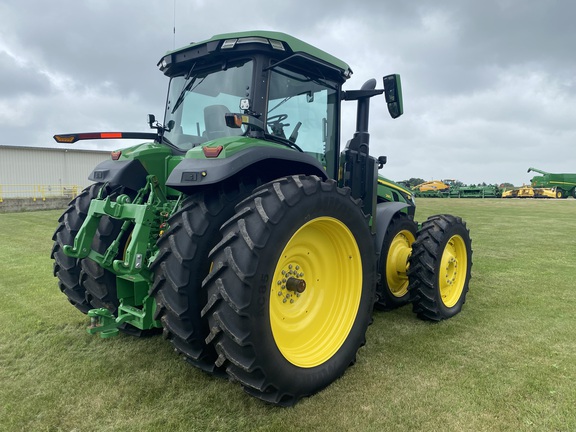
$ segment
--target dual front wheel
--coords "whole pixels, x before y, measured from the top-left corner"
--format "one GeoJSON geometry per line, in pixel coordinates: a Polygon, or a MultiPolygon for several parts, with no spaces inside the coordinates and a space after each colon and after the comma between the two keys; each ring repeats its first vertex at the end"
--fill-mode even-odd
{"type": "Polygon", "coordinates": [[[387,229],[380,252],[379,267],[381,278],[378,285],[376,307],[382,310],[391,310],[409,303],[413,304],[413,310],[420,319],[437,321],[449,318],[459,313],[465,301],[471,273],[472,259],[471,239],[466,225],[461,218],[448,215],[437,215],[431,217],[423,223],[419,231],[416,224],[404,213],[397,213],[393,217],[387,229]]]}

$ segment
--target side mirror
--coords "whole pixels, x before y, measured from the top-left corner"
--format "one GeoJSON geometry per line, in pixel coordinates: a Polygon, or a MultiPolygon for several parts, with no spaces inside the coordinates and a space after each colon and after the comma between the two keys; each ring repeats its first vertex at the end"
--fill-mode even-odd
{"type": "Polygon", "coordinates": [[[383,167],[387,162],[387,156],[379,156],[377,160],[378,162],[378,169],[384,168],[383,167]]]}
{"type": "Polygon", "coordinates": [[[394,74],[383,77],[384,87],[384,92],[390,115],[393,118],[397,118],[403,114],[403,105],[401,84],[400,75],[398,74],[394,74]]]}
{"type": "Polygon", "coordinates": [[[156,120],[154,114],[148,114],[148,118],[147,121],[150,127],[151,128],[155,128],[155,124],[156,120]]]}

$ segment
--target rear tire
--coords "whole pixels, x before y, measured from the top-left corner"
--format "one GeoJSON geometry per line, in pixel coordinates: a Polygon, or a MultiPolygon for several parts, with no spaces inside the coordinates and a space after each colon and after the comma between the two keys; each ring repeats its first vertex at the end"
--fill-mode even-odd
{"type": "Polygon", "coordinates": [[[412,255],[410,259],[410,268],[408,273],[410,282],[409,289],[413,305],[413,310],[420,319],[436,321],[450,318],[459,313],[466,299],[471,274],[472,258],[471,240],[466,225],[461,218],[448,215],[437,215],[431,217],[423,223],[416,240],[412,246],[412,255]]]}
{"type": "Polygon", "coordinates": [[[76,198],[70,202],[67,209],[58,220],[59,224],[52,238],[54,243],[50,257],[54,260],[53,267],[53,275],[58,278],[58,284],[61,291],[67,297],[68,301],[85,315],[92,307],[86,297],[86,289],[80,284],[81,260],[67,256],[63,251],[63,246],[68,245],[73,245],[74,239],[83,223],[86,218],[91,201],[96,198],[103,184],[94,184],[83,190],[76,198]]]}
{"type": "Polygon", "coordinates": [[[208,320],[211,331],[207,341],[214,345],[218,354],[217,365],[225,368],[231,378],[240,382],[248,393],[270,403],[287,406],[326,387],[345,372],[348,366],[355,361],[357,351],[365,342],[365,333],[370,321],[375,295],[376,256],[367,218],[362,211],[358,201],[351,198],[349,189],[340,189],[333,180],[324,181],[314,176],[294,176],[277,180],[262,186],[236,207],[236,215],[222,227],[223,240],[211,252],[214,269],[203,282],[208,294],[208,302],[202,313],[208,320]]]}
{"type": "Polygon", "coordinates": [[[409,260],[412,250],[412,245],[415,241],[418,225],[404,213],[398,212],[393,217],[387,228],[383,241],[379,259],[379,265],[380,281],[377,286],[376,292],[378,298],[376,302],[375,307],[380,310],[387,311],[403,306],[409,302],[409,293],[408,289],[409,283],[407,271],[409,267],[409,260]]]}
{"type": "Polygon", "coordinates": [[[169,340],[177,351],[185,356],[190,363],[209,373],[226,375],[215,367],[216,353],[213,346],[206,345],[205,340],[209,333],[207,321],[201,318],[200,312],[206,301],[206,294],[201,288],[203,279],[209,274],[211,262],[208,258],[209,252],[221,240],[220,226],[234,214],[234,208],[237,203],[248,196],[257,185],[257,179],[250,182],[236,181],[234,183],[222,184],[190,196],[183,203],[179,211],[168,220],[169,230],[158,240],[159,254],[152,264],[151,269],[155,273],[154,282],[151,292],[156,299],[157,307],[155,319],[161,320],[164,328],[164,337],[169,340]]]}

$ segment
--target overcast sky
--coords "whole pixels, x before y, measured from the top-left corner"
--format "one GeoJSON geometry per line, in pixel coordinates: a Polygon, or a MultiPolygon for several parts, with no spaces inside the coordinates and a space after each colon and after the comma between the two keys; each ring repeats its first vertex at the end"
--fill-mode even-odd
{"type": "MultiPolygon", "coordinates": [[[[393,121],[388,115],[384,98],[372,98],[370,130],[372,155],[388,155],[388,163],[380,173],[396,181],[418,176],[426,180],[452,178],[467,183],[528,183],[533,174],[525,172],[530,166],[553,172],[576,172],[576,2],[569,0],[436,0],[428,1],[350,0],[233,1],[193,0],[0,0],[0,144],[57,147],[51,137],[56,133],[99,131],[149,131],[145,114],[154,113],[161,119],[168,80],[155,66],[166,51],[222,33],[255,29],[282,31],[296,36],[348,62],[355,73],[344,89],[357,89],[368,79],[394,73],[402,74],[405,115],[393,121]]],[[[355,103],[347,103],[342,127],[344,144],[354,131],[355,103]]],[[[135,142],[83,141],[77,147],[112,149],[135,142]]]]}

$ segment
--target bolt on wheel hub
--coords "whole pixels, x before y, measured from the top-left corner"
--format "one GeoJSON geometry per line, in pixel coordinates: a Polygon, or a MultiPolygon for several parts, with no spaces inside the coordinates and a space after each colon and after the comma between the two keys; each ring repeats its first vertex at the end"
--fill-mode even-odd
{"type": "Polygon", "coordinates": [[[306,281],[301,277],[304,277],[304,273],[299,265],[291,263],[286,268],[281,271],[282,279],[278,279],[276,283],[280,288],[277,296],[282,297],[282,302],[285,303],[290,302],[292,305],[298,297],[299,298],[306,288],[306,281]]]}

